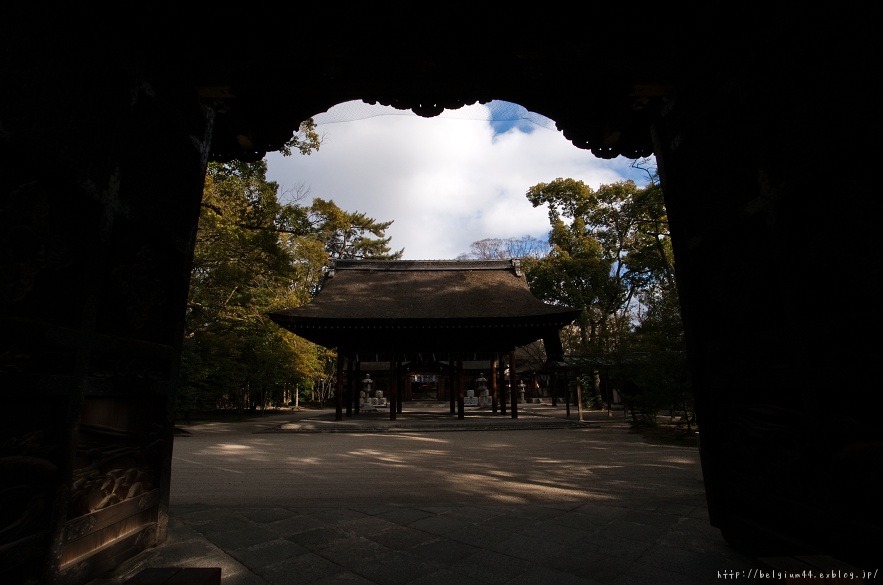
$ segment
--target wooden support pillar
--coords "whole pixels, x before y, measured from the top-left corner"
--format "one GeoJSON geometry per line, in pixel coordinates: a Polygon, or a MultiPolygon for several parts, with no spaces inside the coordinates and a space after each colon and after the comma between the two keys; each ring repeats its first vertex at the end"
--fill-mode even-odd
{"type": "Polygon", "coordinates": [[[342,351],[338,350],[337,356],[336,373],[336,382],[335,399],[336,407],[335,420],[339,421],[343,419],[343,404],[344,400],[343,393],[343,379],[344,375],[343,364],[344,357],[342,351]]]}
{"type": "Polygon", "coordinates": [[[516,385],[515,356],[514,351],[510,351],[509,356],[510,383],[511,411],[511,419],[518,419],[518,397],[517,395],[518,391],[516,385]]]}
{"type": "Polygon", "coordinates": [[[346,364],[346,373],[347,373],[345,385],[345,411],[347,417],[351,417],[353,412],[354,387],[353,362],[351,354],[347,353],[346,356],[347,361],[346,364]]]}
{"type": "Polygon", "coordinates": [[[581,385],[579,378],[578,377],[576,384],[576,400],[578,411],[578,416],[579,422],[583,422],[582,396],[581,385]]]}
{"type": "Polygon", "coordinates": [[[361,403],[360,394],[362,386],[361,378],[361,361],[356,353],[355,358],[355,365],[353,379],[353,387],[354,413],[357,417],[360,412],[360,405],[361,403]]]}
{"type": "Polygon", "coordinates": [[[406,376],[402,371],[401,362],[397,361],[396,369],[398,374],[398,379],[399,383],[397,387],[396,404],[397,413],[402,413],[403,409],[403,399],[407,385],[406,376]]]}
{"type": "Polygon", "coordinates": [[[462,357],[459,353],[457,359],[456,385],[457,393],[457,414],[459,420],[465,418],[464,389],[463,362],[462,357]]]}
{"type": "Polygon", "coordinates": [[[552,398],[552,406],[558,406],[558,397],[557,374],[554,369],[550,372],[549,381],[549,388],[551,392],[552,398]]]}
{"type": "Polygon", "coordinates": [[[505,372],[506,368],[503,359],[503,355],[501,352],[500,357],[500,365],[499,369],[500,373],[500,390],[499,394],[500,400],[500,414],[505,416],[506,412],[507,392],[508,388],[506,383],[505,372]]]}
{"type": "Polygon", "coordinates": [[[494,354],[491,360],[489,377],[491,382],[492,408],[492,413],[497,415],[499,399],[499,383],[498,374],[499,354],[495,353],[494,354]]]}
{"type": "Polygon", "coordinates": [[[398,371],[397,364],[397,357],[395,353],[392,353],[390,359],[390,395],[388,400],[389,416],[390,420],[396,420],[398,395],[397,388],[397,375],[398,371]]]}
{"type": "Polygon", "coordinates": [[[456,414],[457,379],[456,374],[455,363],[452,355],[447,368],[448,372],[449,386],[448,392],[449,396],[449,402],[450,414],[456,414]]]}

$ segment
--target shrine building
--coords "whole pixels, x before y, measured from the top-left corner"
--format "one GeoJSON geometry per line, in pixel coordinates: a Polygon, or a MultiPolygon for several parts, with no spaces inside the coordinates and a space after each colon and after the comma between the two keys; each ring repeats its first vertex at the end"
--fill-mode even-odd
{"type": "Polygon", "coordinates": [[[465,377],[471,371],[471,383],[480,377],[482,367],[487,374],[488,394],[495,407],[510,402],[512,418],[517,418],[516,384],[506,382],[508,371],[514,371],[515,349],[542,339],[549,361],[562,359],[560,330],[574,321],[580,310],[546,303],[532,295],[519,260],[338,260],[330,267],[321,290],[311,302],[300,307],[273,312],[269,316],[282,327],[314,343],[337,350],[336,419],[359,412],[363,376],[377,375],[377,363],[384,364],[387,391],[382,400],[388,401],[391,421],[402,411],[403,401],[411,398],[410,372],[440,372],[450,380],[450,389],[442,389],[451,402],[451,412],[463,418],[465,399],[465,377]]]}

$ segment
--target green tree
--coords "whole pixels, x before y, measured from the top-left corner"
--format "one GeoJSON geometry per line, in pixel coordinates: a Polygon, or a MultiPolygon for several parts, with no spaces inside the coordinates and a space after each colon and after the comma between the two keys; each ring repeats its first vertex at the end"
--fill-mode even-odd
{"type": "Polygon", "coordinates": [[[319,150],[322,140],[316,131],[316,124],[314,119],[311,118],[301,123],[299,129],[283,147],[280,151],[284,156],[290,156],[296,150],[302,155],[309,155],[313,152],[319,150]]]}
{"type": "Polygon", "coordinates": [[[629,212],[638,219],[638,235],[635,248],[629,256],[629,263],[644,276],[640,294],[641,309],[635,329],[627,339],[626,352],[644,357],[628,368],[633,395],[627,397],[633,404],[632,413],[633,421],[654,424],[653,415],[664,408],[678,414],[688,433],[692,431],[695,420],[692,385],[688,373],[685,342],[670,234],[662,189],[655,181],[639,192],[629,205],[629,212]]]}
{"type": "Polygon", "coordinates": [[[297,206],[280,204],[277,198],[278,185],[266,180],[266,162],[243,163],[234,162],[209,164],[207,171],[191,275],[182,364],[182,390],[179,401],[179,410],[210,408],[220,404],[238,407],[253,406],[256,396],[272,396],[281,385],[303,382],[297,377],[305,373],[288,367],[302,359],[297,347],[278,333],[278,328],[265,317],[267,311],[304,298],[293,279],[295,262],[286,241],[304,236],[308,225],[305,212],[297,206]]]}
{"type": "MultiPolygon", "coordinates": [[[[640,414],[651,421],[662,407],[682,411],[689,426],[692,420],[692,391],[688,380],[674,264],[663,193],[654,173],[650,173],[651,180],[647,187],[639,188],[630,180],[602,186],[595,190],[578,180],[560,178],[550,183],[541,183],[528,190],[527,197],[535,206],[548,205],[551,226],[549,254],[541,258],[525,260],[524,266],[532,292],[548,302],[571,306],[583,310],[575,327],[565,331],[563,338],[566,350],[593,370],[594,364],[613,363],[606,373],[611,382],[629,401],[635,419],[640,414]]],[[[582,380],[598,385],[593,371],[584,371],[582,380]]],[[[598,388],[586,387],[596,396],[598,388]]]]}
{"type": "Polygon", "coordinates": [[[624,181],[610,185],[602,185],[597,191],[579,180],[559,178],[550,183],[541,183],[530,188],[526,197],[535,206],[548,205],[551,228],[549,240],[551,250],[547,256],[524,263],[530,287],[538,297],[551,303],[571,306],[583,311],[578,319],[575,338],[569,341],[582,352],[606,353],[615,350],[623,329],[627,327],[641,276],[628,265],[628,254],[634,246],[637,220],[624,212],[628,203],[639,190],[633,181],[624,181]]]}
{"type": "MultiPolygon", "coordinates": [[[[304,252],[316,261],[321,255],[323,272],[335,259],[363,259],[396,260],[402,257],[404,249],[393,252],[389,245],[391,238],[384,233],[394,221],[378,221],[361,212],[349,212],[342,209],[331,200],[315,198],[308,209],[308,220],[311,226],[312,243],[304,243],[304,252]]],[[[311,295],[318,294],[323,281],[320,276],[315,280],[311,295]]]]}
{"type": "Polygon", "coordinates": [[[391,238],[385,235],[386,230],[392,225],[393,220],[382,222],[374,219],[361,212],[349,212],[342,209],[331,200],[315,198],[309,209],[309,219],[316,236],[322,242],[329,259],[374,259],[395,260],[402,257],[404,250],[393,252],[389,245],[391,238]]]}
{"type": "MultiPolygon", "coordinates": [[[[333,202],[316,199],[311,206],[280,203],[278,184],[267,180],[267,161],[245,163],[233,161],[208,165],[192,268],[182,360],[182,383],[178,401],[178,412],[224,407],[257,409],[267,404],[281,404],[297,399],[299,391],[324,398],[324,388],[333,388],[334,352],[284,331],[265,316],[269,311],[299,306],[309,302],[319,288],[330,257],[399,257],[402,252],[390,254],[384,231],[392,222],[377,222],[363,213],[342,211],[333,202]]],[[[306,155],[319,144],[311,125],[305,125],[306,133],[289,141],[289,153],[297,150],[306,155]]]]}
{"type": "Polygon", "coordinates": [[[657,181],[653,180],[647,187],[637,190],[634,194],[623,206],[623,214],[631,218],[633,223],[633,233],[626,261],[640,290],[644,293],[655,291],[658,285],[669,291],[676,289],[676,282],[673,253],[663,190],[657,181]]]}
{"type": "Polygon", "coordinates": [[[633,333],[627,339],[623,351],[634,356],[641,356],[641,360],[634,360],[625,367],[620,366],[621,378],[629,383],[622,385],[624,396],[631,410],[633,422],[640,424],[655,424],[655,415],[661,410],[667,410],[678,417],[688,432],[692,431],[695,420],[692,385],[688,373],[685,342],[677,290],[662,285],[643,314],[633,333]]]}

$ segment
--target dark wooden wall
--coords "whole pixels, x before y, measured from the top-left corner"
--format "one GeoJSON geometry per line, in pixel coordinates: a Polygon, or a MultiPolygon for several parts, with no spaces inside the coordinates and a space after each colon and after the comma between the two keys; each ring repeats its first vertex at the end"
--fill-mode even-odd
{"type": "Polygon", "coordinates": [[[876,177],[859,169],[864,147],[878,140],[879,124],[865,106],[873,102],[859,48],[863,42],[832,45],[807,37],[791,39],[786,47],[760,46],[737,65],[715,70],[682,87],[655,129],[675,253],[699,417],[701,454],[712,523],[733,543],[759,555],[784,552],[831,555],[858,563],[879,559],[883,546],[883,509],[876,494],[883,479],[883,443],[875,387],[881,353],[879,303],[882,278],[876,222],[881,207],[876,177]],[[855,60],[845,59],[850,47],[855,51],[855,60]]]}
{"type": "Polygon", "coordinates": [[[84,54],[60,55],[35,41],[33,45],[21,44],[5,54],[0,105],[0,222],[2,237],[0,328],[0,382],[3,415],[0,431],[0,579],[4,583],[78,583],[165,539],[172,442],[172,413],[193,237],[207,156],[211,116],[173,88],[164,87],[111,59],[85,59],[84,54]]]}

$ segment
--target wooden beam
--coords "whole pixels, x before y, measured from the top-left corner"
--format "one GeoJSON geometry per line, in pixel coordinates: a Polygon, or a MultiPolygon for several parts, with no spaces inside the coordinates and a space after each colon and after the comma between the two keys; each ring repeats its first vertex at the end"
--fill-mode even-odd
{"type": "Polygon", "coordinates": [[[499,400],[499,377],[498,375],[499,353],[494,353],[493,357],[491,358],[490,371],[489,377],[491,382],[492,406],[492,413],[497,415],[499,400]]]}
{"type": "Polygon", "coordinates": [[[397,394],[397,354],[392,353],[390,359],[390,395],[387,401],[389,410],[389,420],[396,420],[397,408],[396,404],[398,399],[397,394]]]}
{"type": "Polygon", "coordinates": [[[343,418],[343,356],[343,352],[339,350],[337,354],[336,373],[336,384],[335,399],[336,407],[335,420],[340,422],[343,418]]]}
{"type": "Polygon", "coordinates": [[[506,368],[504,366],[503,355],[501,352],[500,357],[500,391],[499,395],[500,399],[500,415],[506,415],[507,391],[505,372],[506,368]]]}
{"type": "Polygon", "coordinates": [[[518,403],[516,383],[515,358],[515,354],[514,350],[509,352],[510,389],[510,396],[511,404],[510,408],[511,412],[511,419],[518,419],[518,409],[517,405],[518,403]]]}
{"type": "Polygon", "coordinates": [[[353,417],[353,390],[355,390],[355,386],[353,378],[353,361],[351,353],[347,352],[346,357],[346,383],[344,393],[344,397],[346,400],[346,413],[347,417],[353,417]]]}
{"type": "Polygon", "coordinates": [[[450,360],[447,368],[449,383],[449,387],[448,391],[449,399],[450,414],[456,414],[456,395],[457,389],[456,376],[456,372],[453,360],[450,360]]]}
{"type": "Polygon", "coordinates": [[[465,417],[464,400],[464,389],[463,366],[462,354],[457,353],[457,360],[456,384],[457,392],[457,411],[458,419],[462,419],[465,417]]]}
{"type": "Polygon", "coordinates": [[[403,409],[403,399],[408,387],[406,377],[402,370],[402,360],[397,360],[396,370],[398,383],[396,397],[396,402],[395,402],[397,413],[402,413],[403,409]]]}
{"type": "Polygon", "coordinates": [[[360,412],[360,394],[362,386],[361,367],[361,360],[356,358],[353,378],[354,392],[353,390],[354,409],[354,413],[357,417],[360,412]]]}

